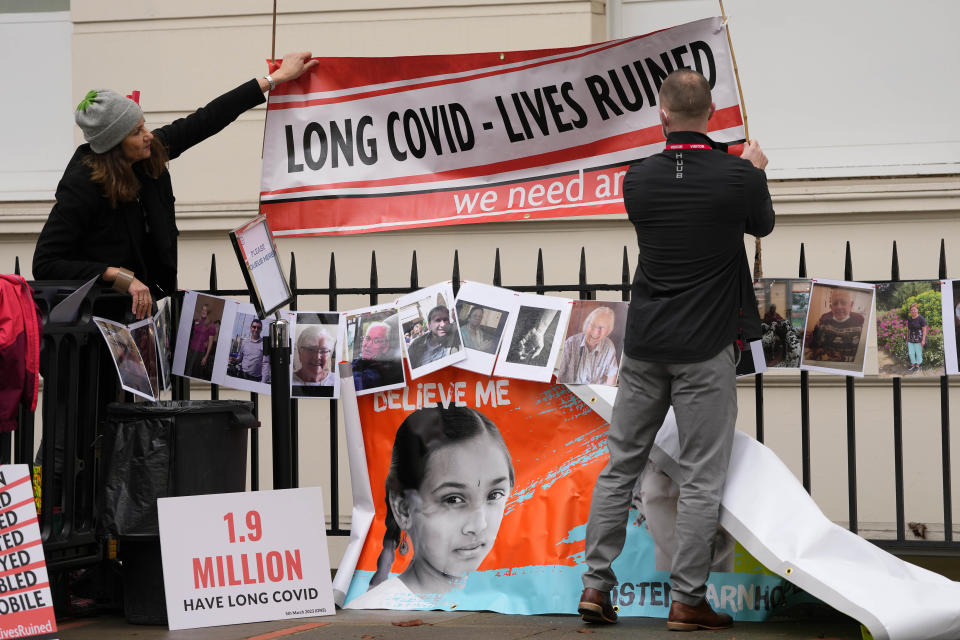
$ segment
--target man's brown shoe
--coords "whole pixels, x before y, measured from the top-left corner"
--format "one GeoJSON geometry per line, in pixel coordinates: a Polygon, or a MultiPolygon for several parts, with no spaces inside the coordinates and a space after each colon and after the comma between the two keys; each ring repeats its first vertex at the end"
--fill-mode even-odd
{"type": "Polygon", "coordinates": [[[618,617],[615,609],[611,604],[609,591],[602,591],[592,588],[585,588],[581,596],[579,604],[578,611],[585,622],[604,624],[616,624],[618,617]]]}
{"type": "Polygon", "coordinates": [[[728,614],[716,613],[705,600],[695,607],[687,605],[681,602],[674,600],[671,604],[667,625],[669,630],[678,631],[694,631],[698,629],[716,630],[728,628],[733,625],[732,617],[728,614]]]}

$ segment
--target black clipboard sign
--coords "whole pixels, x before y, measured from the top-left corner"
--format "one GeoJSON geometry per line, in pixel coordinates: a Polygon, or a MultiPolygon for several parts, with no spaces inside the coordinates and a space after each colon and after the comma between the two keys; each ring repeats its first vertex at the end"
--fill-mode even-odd
{"type": "Polygon", "coordinates": [[[262,319],[293,301],[293,295],[279,261],[275,244],[265,215],[260,215],[229,233],[231,241],[258,316],[262,319]]]}

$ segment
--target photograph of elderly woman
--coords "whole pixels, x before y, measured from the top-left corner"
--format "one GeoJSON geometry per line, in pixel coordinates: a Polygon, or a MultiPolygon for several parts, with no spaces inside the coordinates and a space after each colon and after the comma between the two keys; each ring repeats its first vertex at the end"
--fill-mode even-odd
{"type": "Polygon", "coordinates": [[[349,608],[432,608],[450,591],[463,588],[470,574],[478,568],[493,547],[515,478],[512,459],[500,432],[490,419],[475,409],[450,405],[418,409],[405,418],[396,432],[386,484],[386,502],[385,531],[375,573],[370,580],[368,591],[348,603],[349,608]],[[390,574],[395,559],[412,554],[407,566],[400,574],[390,574]]]}
{"type": "Polygon", "coordinates": [[[921,376],[938,377],[944,374],[943,328],[940,285],[938,281],[876,282],[878,370],[880,377],[921,376]]]}
{"type": "Polygon", "coordinates": [[[292,356],[292,397],[337,397],[336,353],[340,315],[335,313],[297,312],[296,334],[292,356]]]}

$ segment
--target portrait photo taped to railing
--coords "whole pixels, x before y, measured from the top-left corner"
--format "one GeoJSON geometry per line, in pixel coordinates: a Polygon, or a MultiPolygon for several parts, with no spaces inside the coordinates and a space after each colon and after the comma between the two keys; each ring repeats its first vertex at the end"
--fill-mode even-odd
{"type": "Polygon", "coordinates": [[[242,113],[265,101],[264,92],[280,83],[295,79],[318,64],[307,51],[285,55],[279,67],[267,75],[248,81],[218,97],[194,113],[151,131],[147,128],[139,103],[114,91],[103,89],[90,90],[78,106],[74,117],[87,142],[78,147],[69,162],[56,190],[56,201],[39,236],[33,259],[33,276],[39,280],[88,280],[99,275],[102,281],[131,296],[131,312],[138,320],[150,315],[154,299],[176,293],[177,258],[177,231],[172,184],[167,164],[189,148],[222,130],[242,113]]]}
{"type": "Polygon", "coordinates": [[[412,340],[407,349],[411,368],[416,368],[461,351],[460,336],[451,320],[450,309],[443,305],[438,305],[429,311],[427,319],[427,333],[412,340]]]}
{"type": "Polygon", "coordinates": [[[704,598],[712,559],[710,542],[716,533],[720,501],[731,451],[737,413],[735,375],[737,343],[760,337],[760,322],[744,245],[744,232],[761,237],[773,231],[774,214],[764,171],[768,160],[756,142],[747,142],[740,157],[726,153],[726,146],[707,137],[708,122],[715,109],[707,79],[695,71],[682,69],[668,75],[660,89],[660,119],[666,139],[666,150],[632,164],[623,182],[625,209],[638,234],[639,256],[632,289],[617,396],[607,437],[609,460],[596,481],[586,530],[584,588],[578,608],[585,622],[614,623],[618,620],[609,593],[619,582],[610,565],[623,549],[632,490],[648,459],[654,439],[670,407],[674,407],[681,442],[680,463],[683,470],[675,534],[677,549],[671,568],[671,604],[667,625],[672,630],[720,629],[733,625],[730,615],[715,612],[704,598]]]}

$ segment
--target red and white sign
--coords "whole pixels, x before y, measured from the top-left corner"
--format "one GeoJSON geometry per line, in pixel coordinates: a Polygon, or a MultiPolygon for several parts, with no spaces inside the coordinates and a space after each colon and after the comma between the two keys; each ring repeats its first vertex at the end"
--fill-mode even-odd
{"type": "Polygon", "coordinates": [[[57,630],[38,521],[32,483],[28,465],[0,465],[0,638],[26,638],[37,637],[52,638],[57,630]]]}
{"type": "Polygon", "coordinates": [[[321,487],[221,494],[158,499],[158,507],[165,591],[169,626],[170,630],[293,618],[331,615],[335,613],[329,564],[321,487]]]}
{"type": "Polygon", "coordinates": [[[271,92],[266,123],[260,205],[275,236],[336,235],[452,224],[580,215],[624,213],[620,183],[629,163],[663,149],[657,90],[665,75],[678,67],[696,68],[710,81],[717,110],[709,125],[711,135],[720,142],[737,143],[745,136],[725,29],[720,18],[709,18],[638,37],[569,48],[518,52],[388,58],[327,58],[312,72],[271,92]]]}

